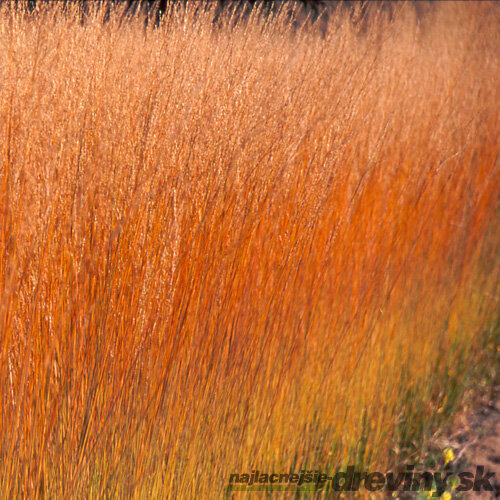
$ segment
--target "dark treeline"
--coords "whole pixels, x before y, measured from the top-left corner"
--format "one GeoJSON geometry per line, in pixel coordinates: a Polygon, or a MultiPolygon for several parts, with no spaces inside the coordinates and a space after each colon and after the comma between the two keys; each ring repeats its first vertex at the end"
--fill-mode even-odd
{"type": "MultiPolygon", "coordinates": [[[[120,5],[125,6],[124,14],[128,17],[135,15],[144,15],[147,22],[153,20],[156,25],[160,23],[162,18],[168,9],[187,3],[199,3],[200,8],[204,8],[208,5],[215,5],[214,23],[218,22],[222,13],[230,13],[234,22],[243,21],[257,7],[264,16],[274,15],[285,9],[289,12],[300,13],[312,23],[328,21],[329,17],[339,9],[349,16],[353,23],[359,25],[360,29],[364,29],[371,13],[382,11],[390,20],[402,2],[391,0],[377,0],[373,1],[361,0],[10,0],[10,4],[26,6],[29,11],[35,12],[37,6],[50,4],[56,2],[64,5],[77,4],[81,7],[83,21],[90,5],[100,4],[108,10],[114,5],[120,5]]],[[[434,0],[407,0],[414,10],[418,22],[422,19],[434,0]]]]}

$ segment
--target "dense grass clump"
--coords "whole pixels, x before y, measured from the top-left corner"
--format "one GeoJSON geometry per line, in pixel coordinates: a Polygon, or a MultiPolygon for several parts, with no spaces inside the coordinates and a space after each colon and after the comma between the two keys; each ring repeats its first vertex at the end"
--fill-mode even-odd
{"type": "Polygon", "coordinates": [[[499,86],[500,7],[493,3],[439,3],[422,21],[409,6],[401,5],[391,18],[373,15],[362,33],[339,11],[322,30],[305,23],[291,27],[285,14],[272,20],[253,14],[241,24],[224,19],[214,26],[213,13],[195,9],[196,2],[169,10],[157,29],[138,18],[125,20],[120,9],[90,9],[83,23],[77,7],[42,6],[32,13],[4,4],[0,9],[0,492],[1,498],[219,498],[231,471],[310,469],[330,471],[349,463],[382,471],[404,456],[418,457],[421,443],[462,403],[464,391],[497,365],[485,366],[498,341],[500,241],[499,86]]]}

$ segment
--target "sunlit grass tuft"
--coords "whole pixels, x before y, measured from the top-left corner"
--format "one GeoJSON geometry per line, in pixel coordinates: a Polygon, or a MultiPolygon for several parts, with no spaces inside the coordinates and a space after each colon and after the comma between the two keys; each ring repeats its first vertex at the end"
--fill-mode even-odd
{"type": "Polygon", "coordinates": [[[114,9],[104,25],[102,9],[89,12],[83,24],[76,6],[64,11],[53,5],[31,14],[21,8],[0,7],[0,437],[0,492],[3,497],[219,498],[231,471],[313,469],[328,471],[349,463],[382,470],[399,457],[418,454],[420,444],[457,409],[464,392],[483,372],[490,345],[498,346],[500,145],[499,86],[500,10],[496,4],[442,3],[418,23],[411,7],[401,6],[392,21],[375,15],[362,34],[338,13],[324,33],[306,24],[294,31],[283,17],[269,23],[255,15],[245,24],[212,25],[213,12],[195,12],[194,4],[170,11],[157,30],[114,9]]]}

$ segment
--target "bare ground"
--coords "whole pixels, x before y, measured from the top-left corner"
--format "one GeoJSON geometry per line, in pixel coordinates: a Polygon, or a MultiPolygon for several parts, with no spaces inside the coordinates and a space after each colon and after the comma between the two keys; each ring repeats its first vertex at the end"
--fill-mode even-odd
{"type": "Polygon", "coordinates": [[[493,484],[495,491],[491,492],[485,491],[468,493],[468,497],[478,499],[500,498],[500,386],[496,386],[489,394],[484,396],[473,409],[457,417],[453,427],[453,431],[448,441],[449,445],[457,452],[455,461],[464,464],[460,469],[474,472],[477,466],[484,466],[486,471],[490,471],[495,473],[493,484]]]}

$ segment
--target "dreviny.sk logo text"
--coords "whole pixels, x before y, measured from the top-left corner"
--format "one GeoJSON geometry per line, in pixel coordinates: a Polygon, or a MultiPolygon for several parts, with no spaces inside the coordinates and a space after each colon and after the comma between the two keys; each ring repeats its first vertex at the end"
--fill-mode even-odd
{"type": "Polygon", "coordinates": [[[356,470],[355,466],[350,465],[344,470],[330,475],[319,470],[302,469],[297,472],[264,472],[257,470],[230,474],[227,489],[233,491],[314,491],[322,489],[337,491],[351,492],[365,490],[370,492],[381,491],[426,491],[431,492],[433,496],[440,496],[449,489],[459,492],[476,491],[494,491],[495,474],[481,465],[472,470],[456,472],[416,470],[416,465],[407,465],[403,471],[382,473],[375,471],[369,472],[356,470]]]}

